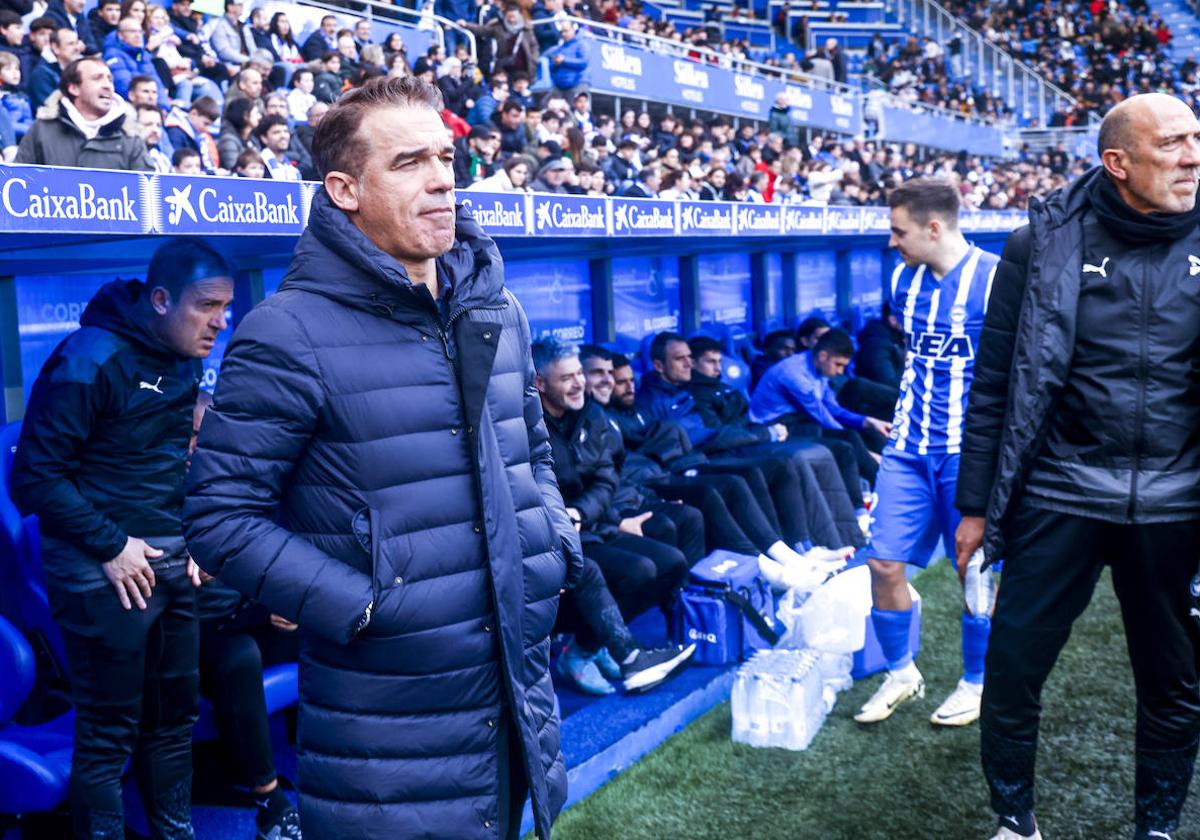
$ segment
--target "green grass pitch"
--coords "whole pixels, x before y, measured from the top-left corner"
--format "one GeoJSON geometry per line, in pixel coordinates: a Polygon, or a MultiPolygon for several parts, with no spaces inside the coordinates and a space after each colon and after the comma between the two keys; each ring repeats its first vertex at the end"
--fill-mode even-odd
{"type": "MultiPolygon", "coordinates": [[[[918,663],[927,681],[927,698],[903,705],[888,721],[866,729],[853,722],[852,715],[878,684],[880,676],[864,680],[843,694],[809,750],[799,753],[731,744],[729,703],[722,704],[562,816],[554,829],[554,840],[871,840],[987,840],[995,830],[978,761],[978,727],[948,730],[932,728],[927,717],[953,688],[961,670],[957,583],[948,563],[940,563],[913,579],[924,600],[923,644],[918,663]]],[[[1045,689],[1038,768],[1038,817],[1046,840],[1129,838],[1132,833],[1134,694],[1118,606],[1106,572],[1045,689]]],[[[1200,839],[1200,797],[1192,795],[1175,840],[1200,839]]]]}

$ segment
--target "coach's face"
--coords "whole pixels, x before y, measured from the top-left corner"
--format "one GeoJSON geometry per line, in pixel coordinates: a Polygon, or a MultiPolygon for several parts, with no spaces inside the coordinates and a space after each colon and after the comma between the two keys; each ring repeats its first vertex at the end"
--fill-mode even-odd
{"type": "Polygon", "coordinates": [[[449,133],[437,112],[428,107],[376,107],[367,112],[359,128],[360,147],[366,150],[360,177],[336,203],[352,214],[357,225],[374,244],[404,264],[431,260],[447,252],[454,242],[455,223],[453,161],[454,152],[449,133]]]}
{"type": "Polygon", "coordinates": [[[1184,213],[1193,209],[1200,180],[1200,123],[1187,105],[1172,97],[1162,96],[1139,104],[1131,116],[1133,144],[1131,148],[1117,153],[1114,161],[1105,160],[1109,169],[1120,182],[1123,173],[1124,196],[1132,208],[1144,213],[1155,212],[1173,214],[1184,213]]]}

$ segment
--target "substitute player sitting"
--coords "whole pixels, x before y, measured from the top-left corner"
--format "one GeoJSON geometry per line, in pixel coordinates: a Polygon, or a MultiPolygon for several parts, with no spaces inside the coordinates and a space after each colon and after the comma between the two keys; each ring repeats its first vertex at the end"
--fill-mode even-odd
{"type": "MultiPolygon", "coordinates": [[[[901,702],[924,695],[924,681],[913,660],[910,639],[912,604],[906,580],[906,564],[926,566],[940,538],[951,548],[959,519],[954,500],[963,426],[974,359],[998,258],[966,242],[958,226],[959,196],[953,185],[938,179],[919,179],[904,184],[891,192],[891,245],[903,260],[891,277],[891,306],[901,317],[907,342],[906,361],[890,439],[884,451],[876,485],[878,497],[867,555],[872,577],[873,625],[889,669],[883,683],[854,718],[862,724],[887,719],[901,702]]],[[[955,690],[930,717],[934,725],[963,726],[979,718],[990,618],[986,615],[972,616],[964,610],[962,622],[963,676],[955,690]]]]}

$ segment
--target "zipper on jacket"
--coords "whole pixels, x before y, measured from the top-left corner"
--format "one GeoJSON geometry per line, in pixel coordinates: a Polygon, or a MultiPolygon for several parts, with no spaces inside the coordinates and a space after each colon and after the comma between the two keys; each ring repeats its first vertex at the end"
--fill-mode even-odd
{"type": "Polygon", "coordinates": [[[1132,473],[1130,498],[1126,517],[1132,521],[1136,513],[1138,494],[1138,478],[1140,470],[1141,444],[1144,422],[1144,414],[1147,382],[1146,384],[1148,361],[1148,339],[1147,335],[1149,314],[1150,292],[1145,276],[1143,274],[1142,291],[1143,298],[1139,334],[1139,346],[1140,350],[1138,372],[1138,390],[1133,443],[1134,457],[1132,473]]]}

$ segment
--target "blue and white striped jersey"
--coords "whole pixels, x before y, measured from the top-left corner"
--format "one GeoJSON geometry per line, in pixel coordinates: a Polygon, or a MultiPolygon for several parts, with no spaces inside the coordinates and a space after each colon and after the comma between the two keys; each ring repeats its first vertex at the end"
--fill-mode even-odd
{"type": "Polygon", "coordinates": [[[975,356],[999,257],[972,245],[962,260],[939,282],[926,264],[911,269],[900,263],[891,276],[891,297],[893,310],[902,321],[907,342],[906,362],[893,422],[891,443],[897,450],[922,455],[933,453],[959,454],[975,356]]]}

